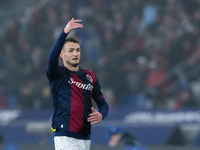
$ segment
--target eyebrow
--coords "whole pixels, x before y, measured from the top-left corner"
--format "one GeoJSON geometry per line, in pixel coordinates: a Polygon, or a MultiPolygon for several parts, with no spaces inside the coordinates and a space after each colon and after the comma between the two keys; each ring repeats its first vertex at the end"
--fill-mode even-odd
{"type": "Polygon", "coordinates": [[[80,48],[69,48],[69,50],[80,50],[80,48]]]}

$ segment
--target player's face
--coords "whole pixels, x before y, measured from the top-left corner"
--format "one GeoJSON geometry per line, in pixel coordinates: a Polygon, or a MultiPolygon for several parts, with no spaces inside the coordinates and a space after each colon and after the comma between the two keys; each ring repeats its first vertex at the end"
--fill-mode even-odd
{"type": "Polygon", "coordinates": [[[80,45],[78,43],[68,42],[66,43],[65,43],[62,50],[60,55],[63,60],[64,65],[68,65],[67,66],[69,65],[71,67],[77,67],[79,65],[80,59],[80,45]]]}

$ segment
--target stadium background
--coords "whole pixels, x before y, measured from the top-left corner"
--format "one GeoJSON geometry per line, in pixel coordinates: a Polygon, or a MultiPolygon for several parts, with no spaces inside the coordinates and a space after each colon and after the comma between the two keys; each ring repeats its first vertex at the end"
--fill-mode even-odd
{"type": "Polygon", "coordinates": [[[109,131],[110,127],[117,126],[134,134],[142,144],[149,149],[156,150],[180,150],[198,149],[200,142],[199,114],[200,98],[200,27],[200,0],[194,0],[83,0],[30,0],[22,1],[10,0],[4,1],[0,0],[0,20],[1,24],[0,33],[0,144],[1,150],[53,149],[52,136],[50,129],[50,121],[53,108],[47,80],[45,74],[45,70],[47,59],[51,46],[66,23],[72,17],[83,20],[84,28],[69,33],[79,37],[82,41],[82,55],[81,66],[95,71],[101,83],[105,96],[110,107],[110,113],[107,119],[93,127],[92,149],[108,149],[109,131]]]}

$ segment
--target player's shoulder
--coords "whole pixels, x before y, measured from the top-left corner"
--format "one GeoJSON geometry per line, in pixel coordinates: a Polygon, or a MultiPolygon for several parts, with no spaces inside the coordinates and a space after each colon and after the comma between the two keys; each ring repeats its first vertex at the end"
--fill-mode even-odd
{"type": "Polygon", "coordinates": [[[82,68],[84,69],[82,69],[84,73],[89,81],[96,81],[96,76],[94,72],[90,70],[86,69],[82,68]]]}
{"type": "Polygon", "coordinates": [[[96,74],[92,71],[88,69],[80,67],[80,68],[82,71],[83,72],[87,74],[94,75],[96,74]]]}
{"type": "Polygon", "coordinates": [[[87,69],[83,69],[84,72],[88,74],[96,74],[92,71],[87,69]]]}

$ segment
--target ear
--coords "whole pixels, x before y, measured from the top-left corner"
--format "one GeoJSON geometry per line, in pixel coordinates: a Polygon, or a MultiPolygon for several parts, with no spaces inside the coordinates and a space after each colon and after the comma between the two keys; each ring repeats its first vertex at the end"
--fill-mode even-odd
{"type": "Polygon", "coordinates": [[[62,59],[63,57],[63,51],[61,51],[60,56],[62,59]]]}

